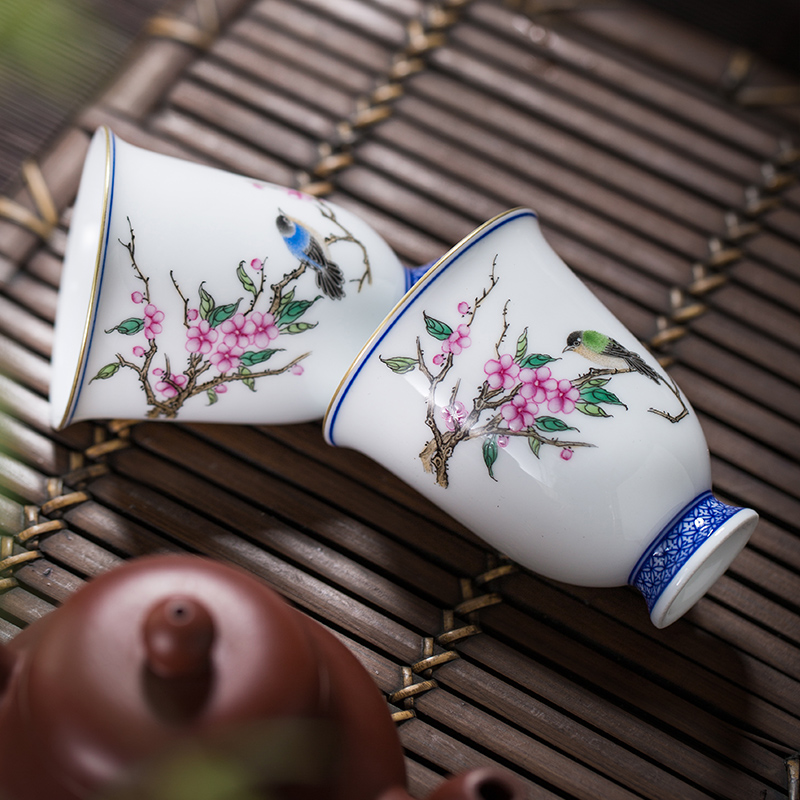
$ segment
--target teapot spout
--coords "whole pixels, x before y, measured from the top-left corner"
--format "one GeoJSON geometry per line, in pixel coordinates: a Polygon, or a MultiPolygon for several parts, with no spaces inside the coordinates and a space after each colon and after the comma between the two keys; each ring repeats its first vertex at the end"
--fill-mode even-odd
{"type": "MultiPolygon", "coordinates": [[[[450,779],[437,788],[427,800],[526,800],[527,794],[525,788],[517,778],[506,772],[490,767],[471,770],[450,779]]],[[[412,800],[411,796],[403,789],[393,788],[380,796],[377,800],[412,800]]]]}

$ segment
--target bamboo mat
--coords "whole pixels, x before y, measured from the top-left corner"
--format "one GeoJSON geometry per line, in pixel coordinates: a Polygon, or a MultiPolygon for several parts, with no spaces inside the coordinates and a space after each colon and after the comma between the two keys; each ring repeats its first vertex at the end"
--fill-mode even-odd
{"type": "Polygon", "coordinates": [[[147,35],[106,92],[76,118],[37,162],[55,208],[21,182],[9,198],[35,218],[26,224],[0,219],[0,568],[0,637],[7,640],[97,574],[139,553],[189,550],[246,567],[341,637],[374,676],[398,720],[413,796],[424,797],[449,773],[493,762],[522,777],[531,798],[772,800],[787,796],[787,762],[800,746],[800,205],[796,105],[773,105],[793,92],[790,79],[726,44],[633,3],[585,4],[448,0],[436,6],[414,0],[219,0],[216,24],[190,3],[176,12],[196,31],[194,45],[160,35],[147,35]],[[544,580],[511,564],[370,460],[323,444],[319,423],[281,427],[146,423],[78,423],[57,434],[48,425],[47,395],[55,302],[70,210],[90,133],[103,122],[131,143],[326,195],[371,222],[409,264],[429,262],[493,214],[519,204],[537,208],[550,243],[624,323],[656,353],[693,402],[709,440],[716,493],[724,499],[756,508],[763,517],[751,543],[712,590],[685,618],[663,632],[651,627],[642,598],[631,589],[582,589],[544,580]]]}

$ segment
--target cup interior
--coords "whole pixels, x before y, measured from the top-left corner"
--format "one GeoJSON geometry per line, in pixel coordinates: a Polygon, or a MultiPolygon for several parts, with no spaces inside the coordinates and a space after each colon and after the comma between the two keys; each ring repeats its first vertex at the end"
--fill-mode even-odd
{"type": "Polygon", "coordinates": [[[91,141],[84,164],[78,192],[73,211],[60,282],[52,360],[50,393],[51,423],[56,430],[68,425],[77,403],[86,365],[88,345],[91,339],[96,303],[102,280],[113,195],[114,157],[114,136],[108,128],[103,127],[96,132],[91,141]]]}

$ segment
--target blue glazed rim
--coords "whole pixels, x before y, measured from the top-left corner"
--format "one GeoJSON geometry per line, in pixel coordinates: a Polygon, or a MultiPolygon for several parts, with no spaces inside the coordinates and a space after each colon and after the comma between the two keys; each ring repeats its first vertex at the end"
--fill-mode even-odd
{"type": "MultiPolygon", "coordinates": [[[[365,365],[370,361],[373,354],[412,304],[467,253],[488,235],[510,223],[526,217],[538,219],[535,212],[527,208],[513,208],[491,219],[473,231],[431,266],[427,265],[409,271],[417,274],[424,269],[424,274],[412,285],[372,335],[351,364],[330,401],[323,423],[323,432],[326,440],[330,445],[337,446],[333,433],[339,412],[346,397],[365,365]]],[[[407,281],[414,279],[407,276],[407,281]]]]}
{"type": "Polygon", "coordinates": [[[73,381],[62,418],[55,428],[60,430],[69,425],[75,412],[84,384],[90,346],[95,331],[98,302],[104,277],[110,232],[110,222],[113,208],[116,167],[116,137],[107,126],[102,126],[94,136],[104,133],[106,146],[106,155],[103,190],[103,212],[100,228],[100,232],[88,307],[73,381]]]}

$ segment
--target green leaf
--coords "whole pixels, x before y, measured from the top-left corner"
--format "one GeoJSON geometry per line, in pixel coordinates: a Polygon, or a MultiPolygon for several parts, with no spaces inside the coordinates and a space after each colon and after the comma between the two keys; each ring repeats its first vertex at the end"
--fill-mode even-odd
{"type": "Polygon", "coordinates": [[[94,380],[104,380],[113,376],[119,369],[121,365],[119,362],[113,362],[102,367],[94,377],[90,380],[90,384],[94,380]]]}
{"type": "Polygon", "coordinates": [[[627,406],[619,400],[617,396],[611,392],[599,386],[585,386],[581,388],[580,394],[582,399],[591,404],[597,405],[604,403],[623,406],[627,409],[627,406]]]}
{"type": "Polygon", "coordinates": [[[260,351],[247,351],[243,353],[240,359],[241,363],[247,367],[262,363],[266,361],[277,352],[282,351],[283,347],[276,349],[268,349],[260,351]]]}
{"type": "Polygon", "coordinates": [[[527,441],[531,450],[538,459],[542,443],[540,439],[533,437],[528,437],[527,441]]]}
{"type": "Polygon", "coordinates": [[[580,412],[589,416],[602,417],[610,417],[611,415],[606,412],[600,405],[580,400],[576,402],[576,409],[580,412]]]}
{"type": "Polygon", "coordinates": [[[212,328],[216,328],[220,324],[235,315],[241,302],[241,297],[237,302],[216,307],[211,312],[208,318],[209,323],[212,328]]]}
{"type": "Polygon", "coordinates": [[[528,330],[527,326],[517,340],[515,360],[519,365],[525,358],[527,351],[528,341],[527,336],[528,330]]]}
{"type": "Polygon", "coordinates": [[[254,295],[254,296],[258,294],[258,290],[254,283],[245,270],[245,262],[243,259],[239,265],[237,271],[237,276],[244,289],[254,295]]]}
{"type": "Polygon", "coordinates": [[[216,305],[213,298],[204,288],[204,282],[201,282],[199,289],[199,295],[200,299],[199,312],[201,318],[208,320],[213,312],[216,305]]]}
{"type": "Polygon", "coordinates": [[[218,393],[211,388],[206,392],[209,403],[207,404],[212,405],[218,401],[219,397],[218,393]]]}
{"type": "Polygon", "coordinates": [[[277,317],[280,318],[281,314],[288,304],[293,300],[295,292],[293,287],[287,294],[283,295],[279,303],[276,314],[277,317]]]}
{"type": "Polygon", "coordinates": [[[105,331],[108,334],[115,331],[125,335],[133,335],[143,330],[145,323],[143,318],[136,318],[132,317],[127,319],[115,326],[105,331]]]}
{"type": "Polygon", "coordinates": [[[292,335],[301,333],[307,330],[317,327],[318,323],[296,322],[288,325],[282,328],[280,332],[292,335]]]}
{"type": "Polygon", "coordinates": [[[391,370],[397,374],[404,374],[413,371],[418,363],[418,360],[408,357],[396,357],[384,358],[379,356],[379,359],[391,370]]]}
{"type": "Polygon", "coordinates": [[[318,300],[323,296],[319,295],[313,300],[307,300],[289,301],[280,313],[275,324],[279,327],[286,324],[290,324],[296,321],[300,317],[318,300]]]}
{"type": "Polygon", "coordinates": [[[606,378],[596,377],[598,378],[593,378],[586,382],[585,386],[589,386],[600,387],[605,386],[610,380],[610,378],[606,378]]]}
{"type": "MultiPolygon", "coordinates": [[[[242,381],[243,384],[252,391],[255,392],[255,379],[251,377],[244,377],[242,381]]],[[[244,366],[240,366],[238,371],[239,375],[247,376],[251,376],[251,371],[244,366]]]]}
{"type": "Polygon", "coordinates": [[[561,432],[569,430],[578,430],[577,428],[570,426],[562,420],[558,418],[549,416],[544,416],[535,418],[535,424],[538,429],[548,432],[561,432]]]}
{"type": "Polygon", "coordinates": [[[433,337],[442,341],[448,339],[453,332],[451,328],[446,324],[429,316],[423,311],[427,332],[433,337]]]}
{"type": "Polygon", "coordinates": [[[535,369],[553,361],[561,360],[558,358],[554,358],[547,354],[530,354],[518,362],[521,368],[535,369]]]}
{"type": "Polygon", "coordinates": [[[493,473],[493,466],[498,456],[497,436],[489,436],[484,438],[482,450],[484,462],[487,468],[490,477],[494,480],[496,479],[493,473]]]}

